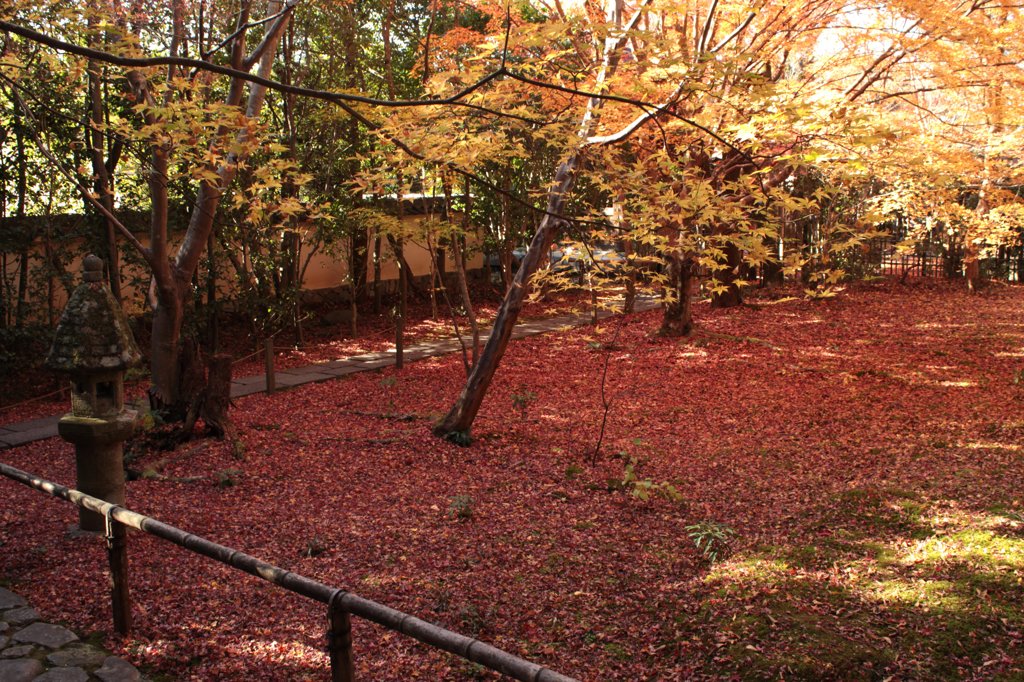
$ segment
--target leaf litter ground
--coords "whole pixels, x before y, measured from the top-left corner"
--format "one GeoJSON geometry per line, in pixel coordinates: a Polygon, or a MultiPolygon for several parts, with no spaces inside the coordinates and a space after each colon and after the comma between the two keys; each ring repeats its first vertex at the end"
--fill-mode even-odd
{"type": "MultiPolygon", "coordinates": [[[[473,636],[581,679],[1019,679],[1024,673],[1024,454],[1023,445],[1024,289],[998,288],[974,297],[949,286],[867,285],[828,302],[786,300],[730,311],[699,310],[700,331],[688,341],[655,337],[656,311],[513,343],[476,424],[474,445],[462,449],[429,436],[429,427],[455,397],[464,373],[456,356],[239,401],[234,413],[246,450],[240,460],[226,443],[197,440],[172,453],[146,453],[132,464],[145,474],[128,485],[130,507],[286,567],[473,636]],[[712,564],[690,537],[717,527],[736,531],[728,545],[703,537],[719,554],[712,564]],[[611,402],[602,450],[591,465],[605,402],[611,402]]],[[[160,679],[326,679],[322,607],[135,533],[130,538],[135,631],[129,638],[106,635],[106,643],[160,679]]],[[[49,617],[86,632],[110,631],[102,542],[67,538],[72,507],[0,480],[0,573],[49,617]]],[[[358,673],[364,680],[490,679],[480,669],[359,620],[354,628],[358,673]]],[[[69,485],[75,481],[69,445],[53,440],[4,453],[7,462],[69,485]]]]}

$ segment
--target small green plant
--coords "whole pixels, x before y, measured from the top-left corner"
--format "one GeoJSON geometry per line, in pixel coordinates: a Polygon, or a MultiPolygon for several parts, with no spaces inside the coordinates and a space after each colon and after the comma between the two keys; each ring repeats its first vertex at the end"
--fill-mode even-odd
{"type": "Polygon", "coordinates": [[[1024,524],[1024,513],[1023,513],[1009,509],[997,509],[996,513],[1007,520],[1016,523],[1024,524]]]}
{"type": "Polygon", "coordinates": [[[314,536],[306,542],[306,547],[301,551],[301,556],[310,558],[319,556],[327,551],[327,548],[323,541],[318,537],[314,536]]]}
{"type": "MultiPolygon", "coordinates": [[[[616,488],[629,491],[633,497],[645,501],[653,495],[659,496],[672,502],[683,502],[683,496],[674,485],[666,481],[656,482],[650,479],[640,479],[637,473],[638,461],[636,457],[629,457],[624,467],[623,475],[616,488]]],[[[618,453],[624,461],[627,457],[626,453],[618,453]]]]}
{"type": "Polygon", "coordinates": [[[461,604],[457,610],[460,631],[474,637],[478,636],[488,628],[495,615],[494,607],[492,606],[482,612],[475,604],[461,604]]]}
{"type": "Polygon", "coordinates": [[[216,475],[217,479],[216,484],[218,488],[227,488],[236,485],[238,479],[243,472],[241,470],[234,468],[228,468],[217,472],[216,475]]]}
{"type": "Polygon", "coordinates": [[[387,415],[392,415],[396,412],[395,393],[394,388],[397,383],[397,378],[393,376],[390,376],[381,378],[380,383],[387,393],[388,401],[387,415]]]}
{"type": "Polygon", "coordinates": [[[731,545],[737,534],[735,530],[726,524],[711,520],[705,520],[685,527],[689,538],[693,541],[695,546],[709,563],[713,564],[727,557],[731,552],[731,545]]]}
{"type": "Polygon", "coordinates": [[[461,447],[468,447],[472,442],[472,438],[468,430],[466,431],[452,431],[447,433],[442,437],[446,440],[461,447]]]}
{"type": "Polygon", "coordinates": [[[521,420],[525,421],[527,417],[529,405],[536,399],[536,394],[531,391],[521,389],[522,393],[514,393],[511,397],[513,408],[519,412],[521,420]]]}
{"type": "Polygon", "coordinates": [[[448,517],[458,520],[470,520],[473,516],[473,500],[470,495],[460,494],[453,497],[449,503],[448,512],[448,517]]]}
{"type": "Polygon", "coordinates": [[[583,468],[574,464],[572,464],[565,468],[565,478],[568,480],[573,480],[577,478],[583,472],[583,468]]]}

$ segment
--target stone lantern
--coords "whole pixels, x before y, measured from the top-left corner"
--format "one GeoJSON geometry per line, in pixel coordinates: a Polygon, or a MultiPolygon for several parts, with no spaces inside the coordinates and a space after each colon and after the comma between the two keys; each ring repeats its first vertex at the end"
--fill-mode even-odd
{"type": "MultiPolygon", "coordinates": [[[[73,410],[60,419],[57,429],[61,437],[75,445],[77,488],[83,492],[115,504],[125,504],[125,486],[123,459],[123,442],[133,433],[137,415],[135,411],[124,409],[124,374],[128,368],[139,364],[141,356],[129,328],[126,316],[104,281],[102,260],[93,254],[84,259],[83,282],[72,294],[56,330],[53,343],[46,361],[46,367],[70,375],[73,410]]],[[[80,530],[100,532],[104,531],[105,519],[99,514],[79,508],[80,530]]]]}

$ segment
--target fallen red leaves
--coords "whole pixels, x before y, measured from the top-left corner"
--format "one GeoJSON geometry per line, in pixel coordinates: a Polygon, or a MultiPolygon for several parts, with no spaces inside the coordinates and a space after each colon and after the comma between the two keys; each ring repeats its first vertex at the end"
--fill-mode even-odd
{"type": "MultiPolygon", "coordinates": [[[[587,680],[801,675],[816,677],[995,677],[1021,670],[1020,612],[1004,605],[998,586],[971,585],[988,595],[935,603],[933,584],[914,605],[899,590],[924,582],[957,586],[964,561],[1011,582],[1017,569],[1015,528],[991,525],[967,530],[1009,537],[991,567],[972,552],[949,553],[952,546],[979,547],[959,530],[998,509],[1020,509],[1023,480],[1019,373],[1024,353],[1024,290],[1002,287],[974,297],[943,286],[870,286],[828,302],[791,301],[731,311],[699,311],[700,334],[685,342],[654,337],[656,312],[513,343],[475,427],[475,445],[461,449],[429,436],[430,422],[449,406],[465,375],[456,356],[240,401],[234,413],[246,448],[244,460],[233,459],[228,444],[200,440],[132,464],[162,474],[129,483],[130,507],[304,574],[338,585],[587,680]],[[966,617],[991,643],[954,656],[948,674],[931,664],[923,628],[966,617]],[[686,528],[704,519],[720,522],[738,531],[732,558],[709,569],[686,528]],[[607,483],[620,481],[629,456],[639,479],[674,484],[682,503],[655,495],[646,503],[607,483]],[[602,413],[599,379],[610,352],[607,393],[612,399],[607,435],[596,466],[589,465],[602,413]],[[929,538],[946,538],[941,561],[929,538]],[[845,647],[851,652],[841,662],[825,656],[845,647]]],[[[180,679],[325,679],[324,608],[148,537],[132,533],[130,544],[135,634],[106,643],[135,662],[180,679]]],[[[110,629],[102,542],[66,538],[74,508],[0,480],[0,572],[50,618],[87,631],[110,629]]],[[[474,667],[361,621],[354,630],[359,675],[368,680],[471,679],[474,667]]],[[[11,464],[72,485],[71,447],[55,440],[3,454],[11,464]]]]}

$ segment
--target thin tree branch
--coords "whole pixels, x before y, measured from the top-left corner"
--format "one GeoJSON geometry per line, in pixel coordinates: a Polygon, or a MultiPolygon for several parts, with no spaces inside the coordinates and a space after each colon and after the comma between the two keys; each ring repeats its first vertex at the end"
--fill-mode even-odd
{"type": "Polygon", "coordinates": [[[149,263],[151,253],[118,218],[105,207],[88,188],[81,184],[78,180],[60,161],[42,138],[37,127],[38,123],[28,106],[16,91],[12,91],[11,95],[28,119],[36,124],[28,128],[39,150],[57,169],[64,177],[70,181],[81,194],[85,200],[96,208],[120,231],[127,241],[133,245],[149,263]]]}

